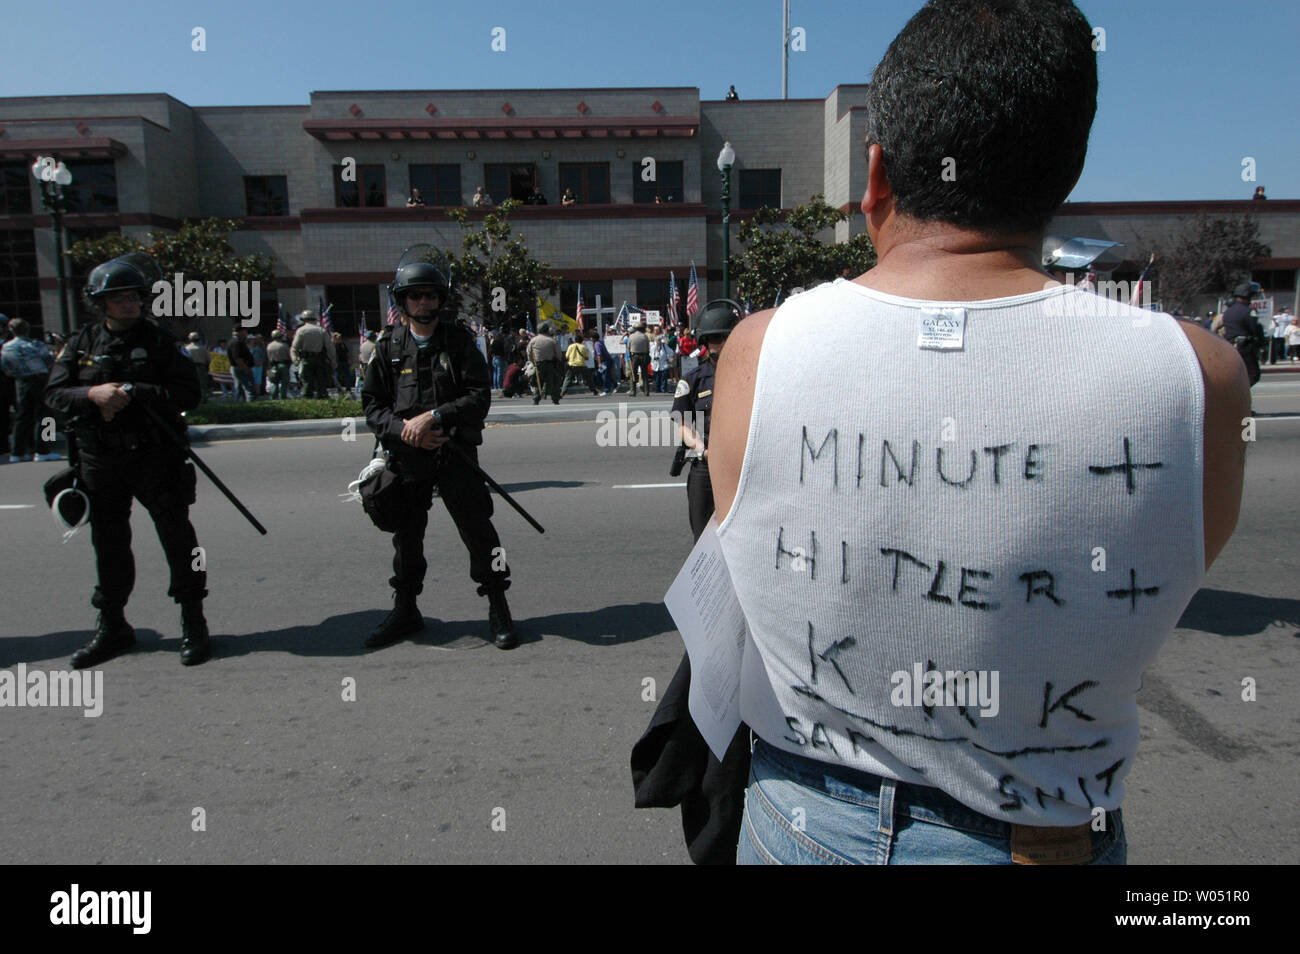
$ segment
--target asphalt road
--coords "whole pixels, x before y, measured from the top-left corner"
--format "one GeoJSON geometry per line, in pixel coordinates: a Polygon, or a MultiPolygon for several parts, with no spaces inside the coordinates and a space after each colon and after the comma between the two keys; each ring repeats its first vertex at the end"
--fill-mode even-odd
{"type": "MultiPolygon", "coordinates": [[[[644,680],[664,689],[683,650],[660,599],[691,545],[684,488],[667,476],[671,447],[598,447],[595,411],[618,406],[612,397],[538,408],[533,422],[490,427],[481,463],[548,528],[542,537],[499,501],[496,520],[516,581],[509,594],[523,645],[502,653],[486,642],[486,606],[468,579],[468,558],[437,501],[428,538],[430,570],[421,604],[429,628],[419,637],[378,652],[364,653],[360,640],[389,607],[390,541],[339,496],[370,455],[366,435],[236,440],[208,443],[200,453],[272,532],[262,539],[202,477],[193,519],[207,559],[215,659],[191,670],[178,665],[179,613],[166,596],[166,567],[146,516],[134,517],[138,582],[128,613],[141,642],[136,653],[104,665],[103,715],[53,708],[0,708],[0,814],[6,862],[291,862],[684,863],[678,812],[633,810],[627,754],[653,711],[644,680]],[[355,680],[355,702],[343,699],[347,679],[355,680]],[[194,831],[195,809],[202,809],[206,830],[194,831]]],[[[1257,386],[1258,441],[1251,450],[1240,526],[1146,678],[1141,694],[1142,742],[1125,801],[1130,863],[1300,862],[1298,768],[1300,645],[1300,377],[1275,375],[1257,386]],[[1242,702],[1241,680],[1257,680],[1258,700],[1242,702]]],[[[0,466],[0,513],[5,571],[0,600],[0,668],[62,669],[93,626],[93,568],[87,531],[62,544],[52,517],[39,503],[39,484],[61,464],[0,466]]]]}

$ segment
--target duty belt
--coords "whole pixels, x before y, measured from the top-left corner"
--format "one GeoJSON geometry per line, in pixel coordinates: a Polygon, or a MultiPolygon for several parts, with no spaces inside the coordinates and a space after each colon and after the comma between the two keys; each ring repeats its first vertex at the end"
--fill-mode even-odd
{"type": "Polygon", "coordinates": [[[162,441],[152,434],[135,432],[103,431],[82,431],[77,434],[77,439],[82,449],[92,454],[98,451],[128,452],[162,446],[162,441]]]}

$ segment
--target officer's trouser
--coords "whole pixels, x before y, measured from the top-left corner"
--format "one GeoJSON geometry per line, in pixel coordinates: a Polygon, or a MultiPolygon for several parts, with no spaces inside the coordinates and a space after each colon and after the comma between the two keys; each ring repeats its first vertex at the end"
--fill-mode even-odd
{"type": "Polygon", "coordinates": [[[631,368],[631,392],[634,396],[637,392],[638,378],[641,382],[644,393],[648,396],[650,392],[650,374],[649,369],[650,359],[648,353],[633,353],[631,368]]]}
{"type": "Polygon", "coordinates": [[[538,361],[538,367],[541,378],[543,396],[550,398],[554,401],[558,401],[562,395],[561,389],[563,363],[558,360],[538,361]]]}
{"type": "Polygon", "coordinates": [[[322,398],[326,397],[329,384],[329,372],[327,366],[327,360],[323,352],[303,353],[301,376],[303,385],[302,396],[306,398],[315,397],[322,398]]]}
{"type": "Polygon", "coordinates": [[[1254,339],[1245,337],[1238,337],[1233,342],[1245,365],[1248,375],[1249,383],[1252,387],[1260,380],[1261,374],[1259,359],[1258,345],[1254,339]]]}
{"type": "Polygon", "coordinates": [[[188,505],[194,501],[195,470],[174,448],[159,448],[114,453],[90,454],[82,447],[79,466],[83,487],[90,501],[91,540],[95,551],[98,584],[91,600],[96,609],[124,607],[134,587],[135,568],[131,547],[130,513],[133,499],[140,501],[152,518],[170,570],[169,596],[179,604],[206,598],[206,570],[194,568],[203,564],[194,529],[188,518],[188,505]]]}
{"type": "Polygon", "coordinates": [[[710,475],[707,463],[697,459],[692,461],[688,475],[687,486],[689,519],[694,539],[698,540],[714,511],[715,507],[710,475]]]}
{"type": "MultiPolygon", "coordinates": [[[[463,542],[470,554],[470,574],[480,596],[510,588],[510,574],[498,536],[490,519],[493,512],[493,503],[485,482],[452,452],[443,451],[436,476],[429,479],[401,482],[402,514],[400,528],[393,536],[394,556],[391,586],[398,591],[421,592],[427,567],[424,551],[424,537],[435,484],[463,542]]],[[[460,448],[477,461],[476,448],[461,443],[460,448]]]]}

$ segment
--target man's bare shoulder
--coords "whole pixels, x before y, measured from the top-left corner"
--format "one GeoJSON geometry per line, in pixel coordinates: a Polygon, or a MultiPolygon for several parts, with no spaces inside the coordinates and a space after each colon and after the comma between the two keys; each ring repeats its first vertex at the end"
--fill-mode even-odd
{"type": "Polygon", "coordinates": [[[776,309],[770,309],[751,314],[738,323],[729,336],[718,363],[715,386],[715,399],[710,426],[709,455],[716,510],[720,522],[725,517],[735,496],[744,455],[753,404],[757,367],[764,337],[776,309]]]}
{"type": "Polygon", "coordinates": [[[1191,322],[1179,321],[1178,325],[1188,339],[1196,354],[1201,367],[1206,389],[1207,409],[1223,406],[1225,400],[1232,399],[1250,409],[1250,386],[1244,363],[1233,346],[1221,337],[1191,322]]]}

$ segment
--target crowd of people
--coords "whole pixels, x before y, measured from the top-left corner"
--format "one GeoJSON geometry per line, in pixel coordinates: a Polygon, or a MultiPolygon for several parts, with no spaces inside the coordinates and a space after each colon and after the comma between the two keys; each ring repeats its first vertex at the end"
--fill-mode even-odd
{"type": "Polygon", "coordinates": [[[536,334],[506,329],[491,332],[487,344],[494,386],[502,398],[533,397],[535,404],[548,397],[556,404],[573,388],[589,390],[592,395],[610,396],[626,386],[630,394],[672,394],[683,375],[697,365],[701,347],[687,328],[647,327],[643,320],[635,320],[627,331],[610,336],[620,339],[613,350],[595,329],[586,329],[576,334],[557,330],[550,322],[542,322],[536,334]]]}

